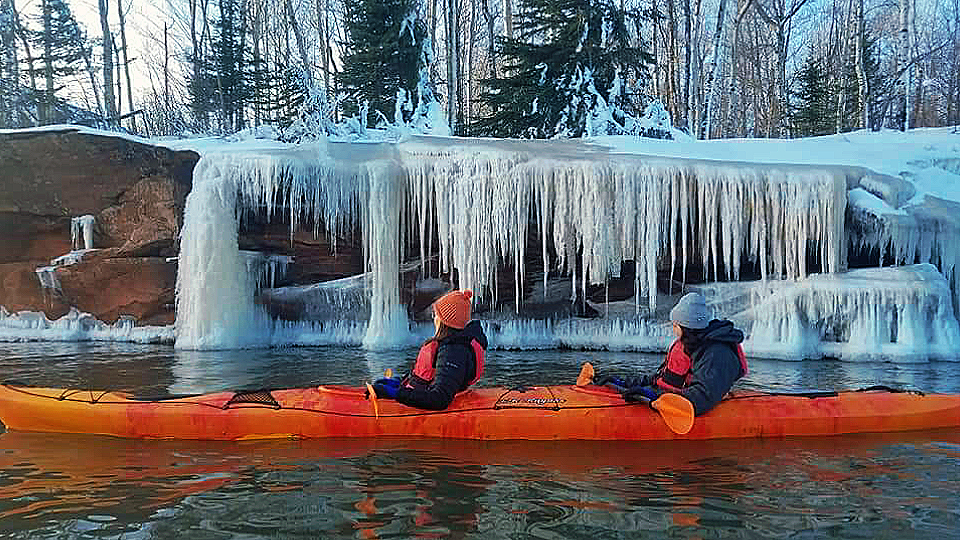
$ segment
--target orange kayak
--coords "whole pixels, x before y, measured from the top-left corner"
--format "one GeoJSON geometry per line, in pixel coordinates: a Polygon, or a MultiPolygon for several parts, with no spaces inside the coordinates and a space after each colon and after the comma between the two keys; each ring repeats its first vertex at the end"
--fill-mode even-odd
{"type": "Polygon", "coordinates": [[[642,403],[626,403],[616,391],[592,385],[473,389],[460,393],[446,411],[421,411],[387,399],[370,400],[363,388],[337,386],[246,392],[225,392],[157,400],[140,400],[121,392],[43,388],[0,384],[0,420],[9,430],[93,434],[130,438],[213,440],[235,440],[284,438],[369,437],[422,437],[490,440],[647,440],[749,438],[891,432],[960,427],[960,395],[893,391],[888,389],[800,394],[770,394],[742,391],[734,392],[708,414],[696,418],[692,429],[683,435],[672,432],[657,411],[642,403]]]}

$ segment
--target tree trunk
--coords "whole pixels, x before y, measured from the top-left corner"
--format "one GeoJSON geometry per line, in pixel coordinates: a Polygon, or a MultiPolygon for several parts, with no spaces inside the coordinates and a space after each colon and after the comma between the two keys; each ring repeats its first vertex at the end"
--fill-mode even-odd
{"type": "Polygon", "coordinates": [[[452,134],[459,134],[461,126],[459,110],[461,90],[459,76],[460,72],[459,45],[459,0],[447,0],[447,52],[448,60],[447,64],[448,80],[448,117],[452,134]]]}
{"type": "Polygon", "coordinates": [[[651,38],[651,54],[654,60],[653,71],[653,95],[660,99],[663,94],[661,87],[661,66],[662,64],[658,55],[659,14],[658,9],[657,0],[651,0],[652,33],[651,38]]]}
{"type": "Polygon", "coordinates": [[[108,22],[109,0],[98,0],[99,11],[102,34],[103,52],[103,74],[104,98],[106,121],[108,125],[115,126],[118,124],[116,102],[116,98],[114,92],[114,78],[113,41],[108,22]]]}
{"type": "MultiPolygon", "coordinates": [[[[123,62],[127,86],[128,106],[131,112],[135,110],[132,93],[132,84],[130,75],[128,49],[125,31],[125,16],[123,11],[123,7],[118,1],[118,12],[120,27],[121,44],[123,53],[123,62]]],[[[136,115],[130,115],[130,127],[133,134],[137,133],[136,115]]]]}
{"type": "Polygon", "coordinates": [[[198,81],[200,78],[200,45],[198,40],[196,19],[197,15],[197,0],[189,0],[190,20],[189,29],[190,27],[190,39],[191,47],[190,60],[192,71],[192,81],[198,81]]]}
{"type": "Polygon", "coordinates": [[[684,69],[683,92],[682,96],[683,102],[683,124],[686,130],[692,137],[696,137],[692,124],[690,105],[691,89],[692,61],[692,37],[691,32],[692,18],[690,6],[690,0],[684,0],[683,6],[684,10],[684,36],[685,40],[684,49],[684,69]]]}
{"type": "Polygon", "coordinates": [[[284,0],[286,12],[288,17],[288,21],[293,32],[303,67],[304,74],[307,80],[307,84],[312,87],[313,84],[307,50],[303,34],[297,21],[295,12],[292,7],[291,0],[284,0]]]}
{"type": "MultiPolygon", "coordinates": [[[[117,61],[113,63],[115,68],[114,79],[116,86],[116,116],[115,125],[120,127],[120,118],[122,115],[122,81],[121,66],[119,60],[120,52],[114,39],[112,46],[117,61]]],[[[112,34],[111,37],[113,39],[112,34]]]]}
{"type": "Polygon", "coordinates": [[[754,0],[746,0],[743,5],[739,8],[734,25],[734,31],[731,37],[731,46],[730,61],[731,69],[726,106],[722,109],[720,127],[720,136],[730,133],[730,112],[733,107],[733,101],[735,97],[741,96],[742,92],[738,92],[737,85],[737,59],[741,25],[742,21],[752,4],[754,0]]]}
{"type": "Polygon", "coordinates": [[[437,42],[436,38],[437,20],[437,4],[439,0],[429,0],[428,13],[428,24],[432,50],[431,52],[436,52],[436,46],[437,42]]]}
{"type": "Polygon", "coordinates": [[[703,54],[702,47],[703,27],[702,0],[696,0],[695,8],[692,12],[692,25],[690,45],[691,49],[690,86],[690,92],[688,108],[691,120],[691,135],[695,138],[699,138],[702,128],[701,104],[704,100],[703,73],[703,54]]]}
{"type": "Polygon", "coordinates": [[[323,23],[321,39],[323,50],[322,58],[324,75],[324,96],[326,102],[326,97],[330,95],[330,59],[332,51],[330,44],[329,13],[330,8],[329,4],[329,0],[324,0],[323,15],[323,23]]]}
{"type": "Polygon", "coordinates": [[[681,127],[683,119],[681,113],[681,108],[677,102],[679,72],[679,61],[676,49],[676,29],[675,0],[667,0],[669,36],[668,52],[670,59],[668,73],[669,77],[668,92],[670,101],[669,105],[674,124],[681,127]]]}
{"type": "Polygon", "coordinates": [[[708,92],[708,98],[704,101],[705,105],[705,109],[702,116],[705,118],[706,126],[705,132],[702,137],[709,140],[712,136],[712,120],[714,115],[715,105],[715,99],[718,92],[714,89],[720,86],[719,81],[719,68],[723,63],[719,61],[721,54],[720,45],[722,41],[722,37],[726,15],[726,8],[727,0],[719,0],[717,22],[712,41],[712,54],[711,61],[707,69],[707,80],[705,86],[705,91],[708,92]]]}
{"type": "Polygon", "coordinates": [[[164,85],[164,114],[169,116],[170,108],[169,74],[169,58],[168,35],[168,24],[164,23],[164,42],[163,40],[164,47],[163,75],[164,85]]]}
{"type": "Polygon", "coordinates": [[[785,25],[789,22],[785,20],[780,20],[776,27],[776,43],[777,63],[775,76],[776,88],[776,120],[778,128],[778,137],[783,137],[787,136],[786,122],[787,122],[787,112],[789,105],[786,87],[787,38],[785,25]]]}
{"type": "Polygon", "coordinates": [[[95,71],[89,48],[83,47],[82,49],[85,65],[90,81],[91,87],[95,97],[95,101],[98,114],[102,117],[104,113],[103,105],[102,105],[99,86],[96,80],[95,71]]]}
{"type": "MultiPolygon", "coordinates": [[[[17,21],[16,26],[16,31],[18,36],[23,44],[26,57],[31,88],[32,95],[36,96],[38,91],[36,78],[35,65],[35,61],[25,29],[19,22],[19,15],[16,14],[17,21]]],[[[39,116],[33,120],[34,125],[39,125],[39,116]]]]}
{"type": "Polygon", "coordinates": [[[467,79],[465,111],[465,122],[469,124],[473,116],[474,71],[473,67],[475,59],[474,48],[474,44],[476,40],[476,0],[471,1],[470,24],[468,47],[468,56],[466,64],[466,73],[467,79]]]}
{"type": "Polygon", "coordinates": [[[844,20],[839,26],[838,31],[839,43],[836,55],[840,60],[836,68],[836,77],[838,81],[837,101],[835,111],[836,115],[835,132],[837,135],[843,131],[843,120],[846,112],[845,107],[846,105],[844,83],[846,82],[843,74],[845,70],[845,64],[849,47],[850,36],[849,27],[851,23],[851,12],[853,11],[852,0],[849,0],[847,8],[844,12],[844,20]]]}
{"type": "Polygon", "coordinates": [[[512,0],[504,0],[504,14],[505,34],[508,39],[513,38],[514,32],[512,2],[512,0]]]}
{"type": "Polygon", "coordinates": [[[492,0],[479,0],[482,2],[483,12],[487,30],[488,48],[488,52],[491,72],[490,73],[491,78],[497,78],[497,70],[495,48],[495,39],[494,20],[490,11],[489,2],[492,0]]]}
{"type": "Polygon", "coordinates": [[[906,69],[904,85],[905,87],[905,93],[904,130],[908,130],[912,127],[916,127],[915,122],[913,84],[913,80],[916,69],[916,64],[913,60],[914,56],[913,54],[915,34],[911,31],[912,27],[911,20],[915,16],[908,0],[904,0],[907,5],[906,23],[907,33],[905,40],[906,42],[906,69]]]}
{"type": "Polygon", "coordinates": [[[896,86],[896,103],[895,120],[898,128],[902,131],[909,129],[908,120],[907,94],[909,86],[909,28],[908,23],[910,8],[909,0],[899,0],[899,17],[897,51],[897,59],[898,75],[896,86]]]}
{"type": "MultiPolygon", "coordinates": [[[[16,27],[19,23],[14,4],[14,0],[1,0],[0,5],[0,19],[6,19],[5,24],[0,31],[0,44],[3,48],[3,64],[0,68],[0,79],[9,80],[12,84],[10,92],[19,94],[19,75],[16,38],[16,27]]],[[[0,108],[0,127],[17,127],[17,112],[21,107],[8,106],[0,108]]]]}
{"type": "Polygon", "coordinates": [[[865,63],[865,53],[864,49],[865,43],[864,0],[857,0],[856,30],[855,35],[856,43],[855,55],[856,53],[856,69],[858,81],[858,98],[860,109],[861,129],[872,130],[870,110],[870,94],[869,81],[866,76],[865,63]]]}
{"type": "Polygon", "coordinates": [[[54,37],[52,34],[51,21],[52,14],[49,0],[42,0],[42,23],[43,27],[44,67],[45,91],[42,101],[42,105],[38,104],[39,115],[41,125],[51,123],[52,110],[54,102],[53,59],[52,44],[54,37]]]}

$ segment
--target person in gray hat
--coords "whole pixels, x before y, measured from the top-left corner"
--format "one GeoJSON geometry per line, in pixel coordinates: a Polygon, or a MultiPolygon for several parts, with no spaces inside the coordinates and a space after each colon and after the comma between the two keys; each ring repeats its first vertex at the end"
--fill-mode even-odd
{"type": "Polygon", "coordinates": [[[696,416],[704,414],[718,404],[736,381],[748,372],[747,363],[741,344],[745,336],[727,319],[713,319],[704,297],[700,293],[692,292],[682,297],[669,314],[677,338],[668,350],[667,357],[656,373],[629,379],[614,377],[601,377],[596,380],[596,384],[609,384],[620,388],[628,402],[654,398],[665,392],[679,393],[693,404],[696,416]]]}

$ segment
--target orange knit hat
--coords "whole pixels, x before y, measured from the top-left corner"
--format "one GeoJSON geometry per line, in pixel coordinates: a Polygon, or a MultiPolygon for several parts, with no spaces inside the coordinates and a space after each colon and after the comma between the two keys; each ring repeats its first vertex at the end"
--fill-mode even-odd
{"type": "Polygon", "coordinates": [[[441,322],[450,327],[456,329],[463,329],[469,322],[471,315],[471,299],[473,295],[472,291],[468,290],[450,292],[442,296],[434,302],[433,307],[434,312],[441,322]]]}

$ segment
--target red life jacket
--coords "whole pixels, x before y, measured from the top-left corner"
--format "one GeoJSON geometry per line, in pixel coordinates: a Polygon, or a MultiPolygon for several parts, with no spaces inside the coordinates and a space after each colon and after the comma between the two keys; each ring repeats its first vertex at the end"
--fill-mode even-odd
{"type": "MultiPolygon", "coordinates": [[[[684,388],[688,383],[692,366],[692,360],[686,353],[680,341],[676,340],[669,349],[666,359],[659,369],[655,381],[657,386],[669,391],[676,392],[684,388]]],[[[737,343],[736,350],[741,366],[740,378],[748,373],[748,369],[746,357],[741,346],[737,343]]]]}
{"type": "MultiPolygon", "coordinates": [[[[439,344],[436,340],[431,340],[430,342],[422,346],[419,352],[412,371],[412,377],[415,381],[407,381],[406,386],[413,387],[412,382],[428,385],[432,382],[435,377],[436,365],[436,356],[439,344]]],[[[466,387],[475,383],[482,376],[484,365],[485,350],[474,338],[470,343],[474,354],[475,364],[475,376],[461,389],[466,389],[466,387]]]]}

